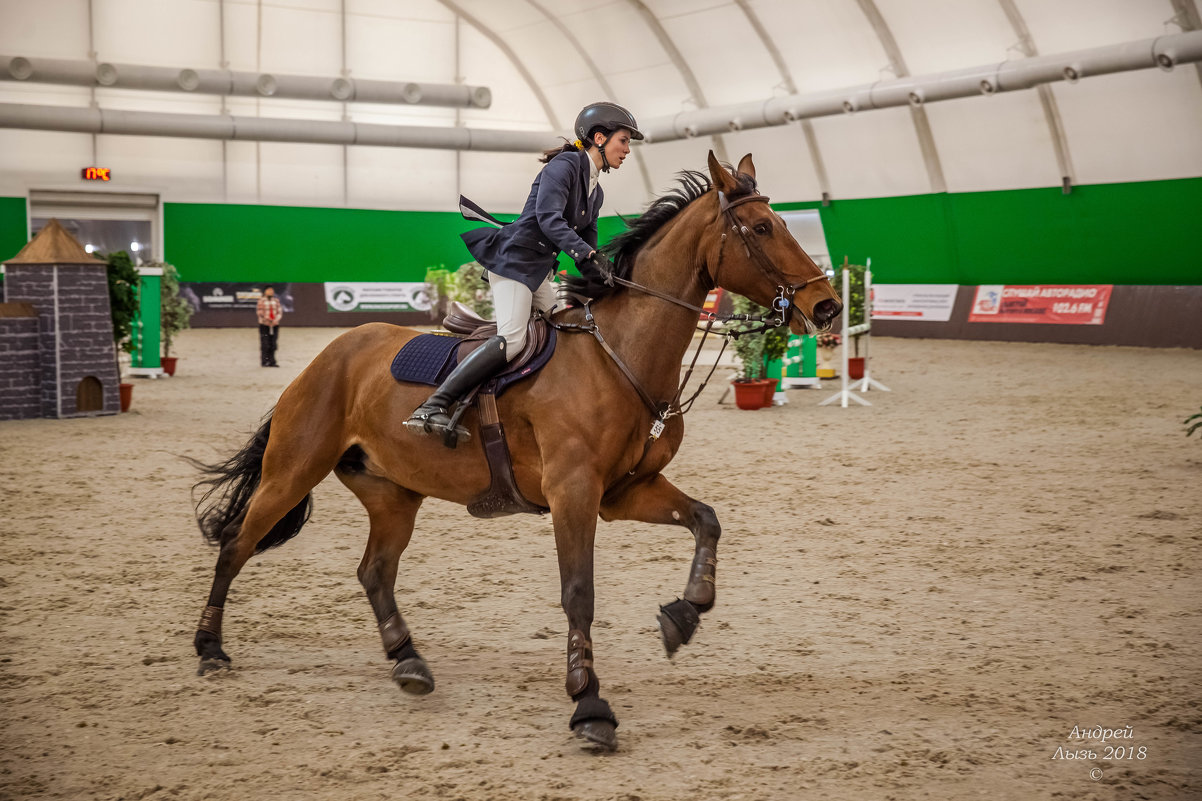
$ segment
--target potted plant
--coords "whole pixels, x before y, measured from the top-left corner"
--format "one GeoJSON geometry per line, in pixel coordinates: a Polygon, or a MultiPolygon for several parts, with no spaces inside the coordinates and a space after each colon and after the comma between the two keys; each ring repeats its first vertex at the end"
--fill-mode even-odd
{"type": "Polygon", "coordinates": [[[158,265],[163,271],[160,288],[161,317],[160,321],[163,347],[162,365],[165,373],[172,377],[175,373],[177,357],[171,355],[171,348],[175,335],[190,327],[190,319],[194,311],[191,305],[180,295],[179,272],[172,264],[163,263],[158,265]]]}
{"type": "MultiPolygon", "coordinates": [[[[748,410],[758,409],[771,404],[770,398],[765,404],[765,387],[768,383],[764,377],[766,373],[765,356],[765,337],[760,333],[732,335],[733,348],[740,365],[740,375],[733,381],[737,408],[748,410]]],[[[735,314],[743,314],[756,315],[764,310],[758,305],[746,298],[736,295],[733,300],[733,310],[735,314]]]]}
{"type": "MultiPolygon", "coordinates": [[[[867,268],[863,265],[845,265],[849,272],[849,290],[848,297],[844,299],[848,309],[848,326],[857,326],[866,322],[865,283],[865,273],[867,268]]],[[[865,357],[861,357],[858,352],[859,341],[861,334],[852,335],[854,351],[848,358],[848,375],[850,379],[863,379],[865,368],[865,357]]]]}
{"type": "MultiPolygon", "coordinates": [[[[119,380],[121,375],[121,367],[120,352],[133,353],[133,343],[131,335],[133,323],[139,307],[136,289],[140,274],[126,251],[118,251],[105,255],[114,342],[117,352],[117,369],[119,380]]],[[[133,385],[120,381],[119,386],[122,413],[128,411],[132,402],[133,385]]]]}

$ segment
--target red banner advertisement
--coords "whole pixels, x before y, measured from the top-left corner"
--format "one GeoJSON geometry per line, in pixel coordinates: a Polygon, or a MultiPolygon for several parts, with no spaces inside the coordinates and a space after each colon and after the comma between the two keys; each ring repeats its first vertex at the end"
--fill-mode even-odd
{"type": "Polygon", "coordinates": [[[1023,286],[1001,285],[977,286],[975,298],[968,318],[968,322],[1028,323],[1090,325],[1102,325],[1113,285],[1033,285],[1023,286]]]}

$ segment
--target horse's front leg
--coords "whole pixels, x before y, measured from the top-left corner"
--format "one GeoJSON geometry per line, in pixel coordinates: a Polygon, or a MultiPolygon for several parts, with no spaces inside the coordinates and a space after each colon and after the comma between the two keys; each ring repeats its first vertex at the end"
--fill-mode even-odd
{"type": "Polygon", "coordinates": [[[599,694],[600,684],[593,667],[591,630],[594,614],[594,542],[602,485],[597,477],[578,474],[570,476],[559,476],[547,495],[552,515],[561,581],[561,603],[568,620],[566,691],[577,704],[569,725],[576,735],[611,752],[617,748],[616,728],[618,723],[608,704],[599,694]]]}
{"type": "Polygon", "coordinates": [[[693,533],[695,540],[695,553],[683,597],[661,607],[657,617],[667,655],[671,657],[680,646],[689,642],[700,622],[700,614],[709,611],[715,603],[717,550],[721,529],[713,508],[687,496],[659,473],[631,485],[613,497],[604,499],[600,509],[601,517],[606,520],[624,519],[644,522],[683,525],[693,533]]]}

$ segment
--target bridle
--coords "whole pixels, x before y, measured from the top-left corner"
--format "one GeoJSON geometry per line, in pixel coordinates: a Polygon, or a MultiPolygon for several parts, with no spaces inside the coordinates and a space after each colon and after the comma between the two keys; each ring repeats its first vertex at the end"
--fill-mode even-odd
{"type": "MultiPolygon", "coordinates": [[[[777,294],[772,303],[773,316],[768,317],[739,314],[720,315],[658,290],[618,276],[610,277],[614,283],[650,295],[695,312],[706,319],[702,337],[687,371],[671,401],[658,403],[647,392],[630,369],[602,336],[590,308],[591,298],[576,296],[585,310],[585,324],[560,323],[547,318],[548,324],[559,330],[590,333],[628,379],[654,418],[642,457],[628,475],[632,476],[652,445],[664,431],[667,419],[687,413],[714,373],[729,341],[743,335],[756,333],[788,324],[795,310],[795,295],[811,283],[829,279],[823,272],[798,284],[786,283],[783,275],[770,260],[755,236],[739,219],[734,210],[738,206],[752,202],[768,202],[770,198],[757,192],[730,200],[718,190],[719,214],[741,238],[748,258],[769,277],[778,281],[777,294]],[[759,323],[759,326],[721,332],[723,345],[714,364],[695,392],[684,403],[680,400],[695,367],[705,342],[715,323],[737,322],[759,323]]],[[[707,290],[718,286],[717,279],[726,249],[727,233],[722,231],[717,262],[712,276],[703,272],[707,290]]]]}
{"type": "MultiPolygon", "coordinates": [[[[777,281],[777,295],[771,308],[781,316],[775,326],[788,325],[796,308],[794,295],[811,283],[822,280],[829,280],[823,271],[799,284],[785,283],[783,275],[770,260],[753,232],[739,220],[734,210],[738,206],[753,202],[769,203],[769,197],[757,192],[730,200],[723,191],[718,191],[719,215],[725,217],[730,229],[739,235],[743,242],[745,254],[769,277],[777,281]]],[[[718,259],[713,275],[709,278],[710,288],[718,286],[718,277],[725,251],[727,235],[725,231],[721,235],[718,259]]]]}

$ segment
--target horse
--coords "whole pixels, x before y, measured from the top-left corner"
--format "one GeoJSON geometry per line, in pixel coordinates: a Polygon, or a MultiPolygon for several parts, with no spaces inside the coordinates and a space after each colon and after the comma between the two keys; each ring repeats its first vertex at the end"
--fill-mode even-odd
{"type": "MultiPolygon", "coordinates": [[[[605,248],[615,261],[611,280],[570,278],[570,288],[591,301],[553,314],[551,323],[561,330],[554,354],[542,370],[495,400],[505,428],[517,487],[527,500],[551,511],[561,584],[561,604],[568,623],[565,691],[577,705],[568,725],[586,746],[602,752],[617,749],[617,719],[602,696],[593,663],[591,631],[594,613],[594,539],[598,518],[684,526],[694,535],[694,554],[683,597],[659,609],[660,632],[668,657],[688,641],[716,598],[717,545],[722,530],[713,508],[679,490],[662,474],[685,436],[677,383],[708,291],[719,286],[772,308],[795,334],[829,329],[842,304],[825,274],[804,251],[758,189],[750,153],[731,171],[709,153],[708,172],[682,171],[677,187],[657,199],[605,248]]],[[[194,639],[200,674],[231,667],[223,647],[222,614],[231,583],[251,556],[297,535],[311,513],[310,491],[332,471],[367,509],[370,532],[357,573],[373,610],[393,680],[406,692],[420,696],[433,690],[435,681],[395,603],[394,591],[399,559],[409,543],[423,498],[433,497],[465,505],[489,486],[490,473],[477,435],[453,450],[436,438],[411,434],[401,425],[429,391],[425,386],[397,382],[388,371],[392,358],[417,330],[372,322],[352,329],[330,342],[283,392],[274,408],[244,448],[222,463],[207,466],[196,517],[207,541],[219,547],[212,587],[194,639]]],[[[461,418],[468,431],[479,431],[479,412],[473,407],[461,418]]]]}

